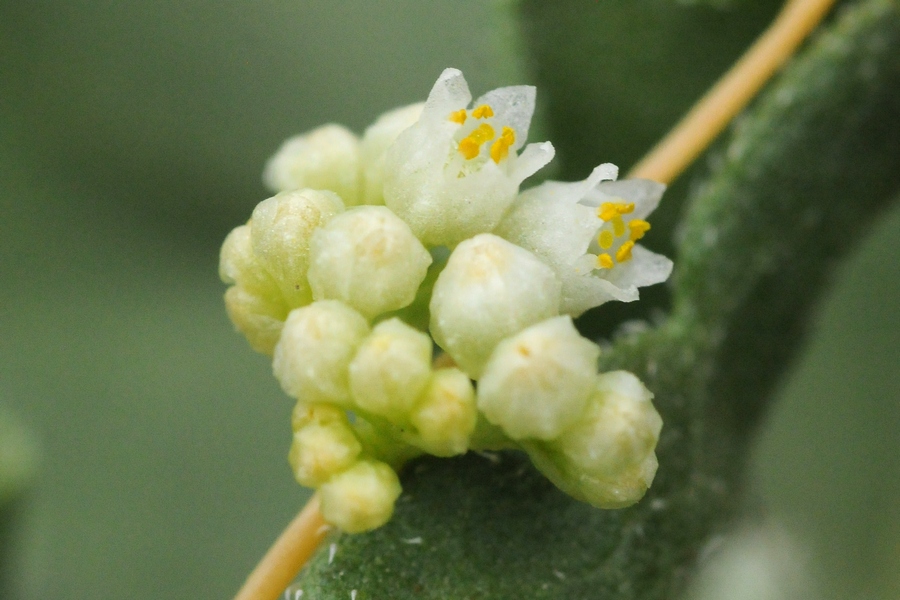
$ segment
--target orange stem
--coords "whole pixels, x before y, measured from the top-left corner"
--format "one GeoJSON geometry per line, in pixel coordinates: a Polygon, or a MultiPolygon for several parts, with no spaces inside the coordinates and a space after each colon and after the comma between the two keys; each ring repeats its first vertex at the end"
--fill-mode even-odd
{"type": "Polygon", "coordinates": [[[710,144],[796,50],[799,45],[827,14],[835,0],[789,0],[773,23],[734,65],[663,139],[629,172],[628,177],[651,179],[668,184],[678,177],[710,144]]]}
{"type": "Polygon", "coordinates": [[[330,529],[324,521],[320,511],[318,494],[315,494],[282,533],[247,579],[233,600],[276,600],[293,580],[318,547],[330,529]]]}

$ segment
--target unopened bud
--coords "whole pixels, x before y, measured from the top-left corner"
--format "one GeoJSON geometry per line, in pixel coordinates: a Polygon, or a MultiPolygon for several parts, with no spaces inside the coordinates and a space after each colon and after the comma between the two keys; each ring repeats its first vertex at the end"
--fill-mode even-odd
{"type": "Polygon", "coordinates": [[[348,469],[334,476],[319,488],[323,518],[329,523],[348,533],[358,533],[376,528],[386,523],[390,518],[393,512],[394,505],[402,490],[396,474],[388,465],[378,461],[364,460],[358,462],[348,469]]]}
{"type": "Polygon", "coordinates": [[[263,179],[266,186],[274,192],[290,191],[303,188],[332,191],[338,194],[347,206],[360,203],[359,160],[359,142],[357,137],[345,127],[335,124],[329,124],[302,135],[295,136],[285,141],[275,155],[270,158],[265,168],[263,179]]]}
{"type": "Polygon", "coordinates": [[[435,284],[430,305],[431,315],[431,332],[436,342],[473,378],[479,378],[486,362],[497,343],[524,328],[557,314],[560,295],[560,284],[552,270],[529,252],[494,235],[481,234],[459,244],[453,252],[435,284]]]}
{"type": "Polygon", "coordinates": [[[337,301],[321,301],[293,311],[289,314],[274,352],[273,371],[286,393],[307,403],[333,403],[341,405],[349,405],[348,367],[360,343],[369,332],[368,322],[354,310],[337,301]]]}
{"type": "Polygon", "coordinates": [[[552,318],[532,326],[501,342],[491,355],[478,385],[478,406],[490,422],[501,427],[512,439],[535,438],[544,440],[555,438],[565,429],[575,424],[581,417],[594,386],[597,370],[596,363],[600,353],[599,347],[580,335],[573,325],[570,316],[552,318]]]}
{"type": "Polygon", "coordinates": [[[383,206],[362,206],[351,209],[335,218],[313,234],[310,249],[311,264],[308,275],[315,300],[334,299],[343,301],[370,318],[382,313],[398,309],[411,304],[433,258],[402,220],[383,206]]]}
{"type": "Polygon", "coordinates": [[[366,412],[386,418],[397,423],[406,421],[410,411],[427,384],[431,373],[432,342],[427,335],[407,325],[395,317],[375,326],[370,336],[364,340],[349,367],[350,387],[355,405],[366,412]]]}
{"type": "Polygon", "coordinates": [[[332,192],[308,190],[281,193],[258,204],[251,219],[251,240],[254,253],[257,259],[272,276],[278,285],[290,307],[295,308],[311,302],[311,293],[307,279],[309,264],[309,245],[314,231],[343,210],[343,204],[338,196],[332,192]]]}

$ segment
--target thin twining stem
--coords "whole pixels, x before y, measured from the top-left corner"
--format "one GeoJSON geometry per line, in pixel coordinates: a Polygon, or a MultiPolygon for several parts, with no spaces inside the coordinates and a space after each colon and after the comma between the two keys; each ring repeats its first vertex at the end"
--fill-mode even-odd
{"type": "Polygon", "coordinates": [[[234,600],[274,600],[280,596],[313,554],[327,534],[330,528],[324,521],[320,510],[318,494],[314,494],[301,511],[290,523],[249,576],[234,600]]]}
{"type": "MultiPolygon", "coordinates": [[[[695,106],[669,134],[643,159],[633,168],[628,177],[646,178],[669,184],[690,165],[794,52],[799,45],[824,17],[835,0],[789,0],[773,23],[734,66],[695,106]]],[[[279,537],[248,578],[234,600],[277,600],[324,539],[329,529],[321,515],[318,496],[313,497],[279,537]]]]}
{"type": "Polygon", "coordinates": [[[825,16],[835,0],[789,0],[773,23],[734,65],[660,142],[628,173],[628,177],[650,179],[669,184],[681,174],[712,142],[794,52],[800,44],[825,16]]]}

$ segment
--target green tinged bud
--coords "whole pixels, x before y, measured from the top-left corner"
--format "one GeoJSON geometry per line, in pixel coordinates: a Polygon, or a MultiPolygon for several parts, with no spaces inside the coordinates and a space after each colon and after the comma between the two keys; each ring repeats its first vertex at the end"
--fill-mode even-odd
{"type": "Polygon", "coordinates": [[[621,508],[635,503],[642,497],[652,482],[658,465],[654,451],[662,425],[662,420],[650,401],[654,395],[633,375],[623,370],[598,375],[594,392],[583,417],[576,425],[562,433],[558,439],[542,444],[525,444],[526,448],[538,468],[559,487],[571,495],[600,508],[621,508]]]}
{"type": "Polygon", "coordinates": [[[410,412],[429,380],[431,373],[432,343],[427,335],[413,328],[396,318],[392,318],[378,324],[363,342],[349,366],[350,387],[355,405],[367,413],[383,417],[394,423],[407,422],[410,412]]]}
{"type": "Polygon", "coordinates": [[[433,455],[440,456],[451,456],[463,454],[468,450],[470,438],[475,428],[478,414],[475,403],[475,393],[471,382],[466,374],[455,368],[439,369],[434,372],[422,396],[410,416],[410,422],[414,431],[407,437],[407,441],[433,455]]]}
{"type": "Polygon", "coordinates": [[[430,305],[431,317],[431,333],[435,340],[470,377],[478,379],[494,347],[503,339],[532,324],[557,315],[561,287],[553,271],[529,252],[491,234],[481,234],[459,244],[450,257],[447,265],[436,280],[430,305]]]}
{"type": "Polygon", "coordinates": [[[252,248],[257,260],[272,276],[290,307],[294,308],[308,304],[313,297],[307,280],[307,272],[309,268],[309,247],[313,232],[343,210],[343,204],[340,198],[332,192],[307,189],[281,193],[258,204],[253,213],[250,225],[252,248]]]}
{"type": "Polygon", "coordinates": [[[432,261],[431,255],[412,233],[408,225],[386,208],[378,206],[364,206],[351,209],[333,219],[313,233],[310,248],[309,280],[315,300],[334,299],[343,301],[369,318],[390,311],[399,309],[412,303],[432,261]]]}
{"type": "Polygon", "coordinates": [[[362,449],[351,428],[343,411],[327,405],[317,405],[303,408],[308,414],[308,422],[295,429],[289,458],[296,480],[302,485],[312,487],[320,486],[337,473],[350,467],[356,460],[362,449]]]}
{"type": "Polygon", "coordinates": [[[274,352],[273,372],[287,394],[309,404],[320,403],[331,403],[343,406],[350,406],[348,367],[359,345],[369,332],[368,322],[357,312],[338,301],[321,301],[293,311],[289,314],[274,352]]]}
{"type": "Polygon", "coordinates": [[[513,439],[535,438],[540,439],[554,439],[565,429],[574,425],[581,417],[594,386],[596,377],[596,363],[600,353],[599,347],[580,335],[568,316],[560,316],[538,323],[501,342],[491,355],[478,385],[478,407],[490,422],[500,427],[513,439]]]}
{"type": "Polygon", "coordinates": [[[334,476],[319,488],[322,513],[326,521],[349,533],[358,533],[379,527],[389,520],[393,512],[394,505],[402,490],[396,473],[385,463],[363,459],[350,468],[334,476]]]}
{"type": "Polygon", "coordinates": [[[359,143],[357,136],[344,127],[336,124],[328,124],[302,135],[293,137],[284,142],[276,154],[268,161],[263,176],[264,185],[273,192],[291,191],[304,188],[320,190],[330,190],[338,194],[347,206],[360,204],[359,143]]]}

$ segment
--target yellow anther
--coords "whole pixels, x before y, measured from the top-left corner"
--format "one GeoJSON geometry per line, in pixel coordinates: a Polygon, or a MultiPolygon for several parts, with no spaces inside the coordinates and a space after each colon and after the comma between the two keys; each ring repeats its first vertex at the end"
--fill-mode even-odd
{"type": "Polygon", "coordinates": [[[451,121],[457,123],[461,125],[464,124],[467,118],[467,113],[466,109],[461,109],[457,111],[451,112],[448,118],[451,121]]]}
{"type": "Polygon", "coordinates": [[[609,249],[613,245],[614,241],[614,236],[612,232],[608,230],[604,230],[600,232],[598,238],[598,242],[599,246],[603,249],[609,249]]]}
{"type": "Polygon", "coordinates": [[[480,152],[480,144],[469,137],[467,137],[460,141],[458,148],[459,152],[463,155],[466,160],[472,159],[478,156],[480,152]]]}
{"type": "Polygon", "coordinates": [[[630,230],[630,240],[635,241],[640,240],[651,227],[650,223],[641,219],[636,219],[629,221],[628,226],[630,230]]]}
{"type": "Polygon", "coordinates": [[[472,159],[478,156],[480,152],[481,145],[487,141],[491,140],[495,134],[493,127],[486,123],[482,124],[459,142],[458,147],[459,152],[468,160],[472,159]]]}
{"type": "Polygon", "coordinates": [[[494,116],[494,112],[491,106],[486,104],[477,107],[472,110],[472,116],[477,119],[486,118],[494,116]]]}
{"type": "Polygon", "coordinates": [[[616,216],[612,218],[613,232],[617,238],[625,234],[626,228],[625,224],[621,216],[617,214],[616,216]]]}
{"type": "Polygon", "coordinates": [[[510,147],[515,143],[515,133],[512,128],[504,126],[501,134],[499,138],[492,146],[490,152],[491,157],[496,164],[508,156],[510,147]]]}
{"type": "Polygon", "coordinates": [[[609,221],[619,214],[614,203],[606,202],[601,204],[597,211],[598,217],[604,221],[609,221]]]}
{"type": "Polygon", "coordinates": [[[607,253],[603,253],[597,256],[597,268],[602,269],[611,269],[614,265],[612,257],[607,253]]]}
{"type": "Polygon", "coordinates": [[[605,221],[610,221],[618,215],[628,214],[634,211],[635,207],[634,203],[612,202],[605,202],[600,205],[597,213],[599,218],[605,221]]]}
{"type": "Polygon", "coordinates": [[[619,248],[616,253],[616,260],[621,263],[622,262],[626,262],[632,258],[632,250],[634,246],[634,242],[629,240],[623,243],[619,248]]]}

